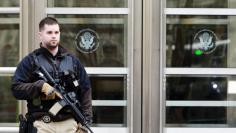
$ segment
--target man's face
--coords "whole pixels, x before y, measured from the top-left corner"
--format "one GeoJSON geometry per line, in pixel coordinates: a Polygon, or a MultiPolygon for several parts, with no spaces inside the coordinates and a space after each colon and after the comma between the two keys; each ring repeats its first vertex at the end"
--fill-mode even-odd
{"type": "Polygon", "coordinates": [[[48,49],[52,50],[56,48],[57,48],[58,44],[59,46],[60,38],[60,29],[58,24],[49,25],[45,24],[43,29],[39,32],[39,36],[41,43],[42,41],[42,46],[48,49]]]}

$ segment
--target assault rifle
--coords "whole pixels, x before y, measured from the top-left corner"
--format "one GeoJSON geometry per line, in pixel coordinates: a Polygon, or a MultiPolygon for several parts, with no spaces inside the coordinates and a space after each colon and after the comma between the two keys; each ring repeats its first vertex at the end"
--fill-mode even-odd
{"type": "Polygon", "coordinates": [[[55,116],[63,107],[68,106],[69,106],[73,113],[76,120],[80,122],[82,126],[89,130],[90,133],[92,133],[94,132],[90,129],[88,121],[85,118],[81,112],[79,108],[80,107],[80,103],[79,102],[76,98],[76,96],[75,92],[68,92],[70,93],[65,92],[65,88],[56,82],[47,71],[44,67],[40,65],[39,68],[39,72],[41,72],[41,76],[54,87],[56,92],[58,92],[61,96],[62,97],[61,100],[54,104],[49,111],[51,114],[55,116]]]}

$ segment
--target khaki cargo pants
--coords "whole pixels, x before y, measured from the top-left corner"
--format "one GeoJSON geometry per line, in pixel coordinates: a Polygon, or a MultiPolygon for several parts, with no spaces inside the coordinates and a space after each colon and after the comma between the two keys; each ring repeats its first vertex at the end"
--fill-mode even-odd
{"type": "Polygon", "coordinates": [[[45,123],[41,120],[38,120],[33,123],[33,126],[37,128],[37,133],[76,133],[78,127],[77,122],[73,119],[69,119],[64,121],[59,122],[55,122],[45,123]]]}

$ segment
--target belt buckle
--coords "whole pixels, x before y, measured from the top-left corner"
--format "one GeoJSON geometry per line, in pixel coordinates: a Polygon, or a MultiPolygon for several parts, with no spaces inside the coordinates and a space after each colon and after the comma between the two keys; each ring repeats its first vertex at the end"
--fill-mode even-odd
{"type": "Polygon", "coordinates": [[[51,121],[51,117],[48,115],[44,115],[42,118],[43,122],[46,123],[50,123],[51,121]]]}

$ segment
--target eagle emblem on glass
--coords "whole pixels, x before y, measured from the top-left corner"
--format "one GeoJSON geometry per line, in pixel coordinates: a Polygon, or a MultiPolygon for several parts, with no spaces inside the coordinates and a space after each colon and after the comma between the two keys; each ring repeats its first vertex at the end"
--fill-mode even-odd
{"type": "Polygon", "coordinates": [[[216,43],[217,37],[213,31],[206,29],[199,31],[194,37],[194,44],[193,46],[194,50],[205,54],[208,54],[214,51],[216,47],[216,43]]]}
{"type": "Polygon", "coordinates": [[[98,33],[91,29],[84,29],[80,31],[79,31],[77,35],[76,36],[75,42],[77,50],[83,53],[91,53],[95,51],[96,51],[99,46],[99,38],[98,33]]]}

